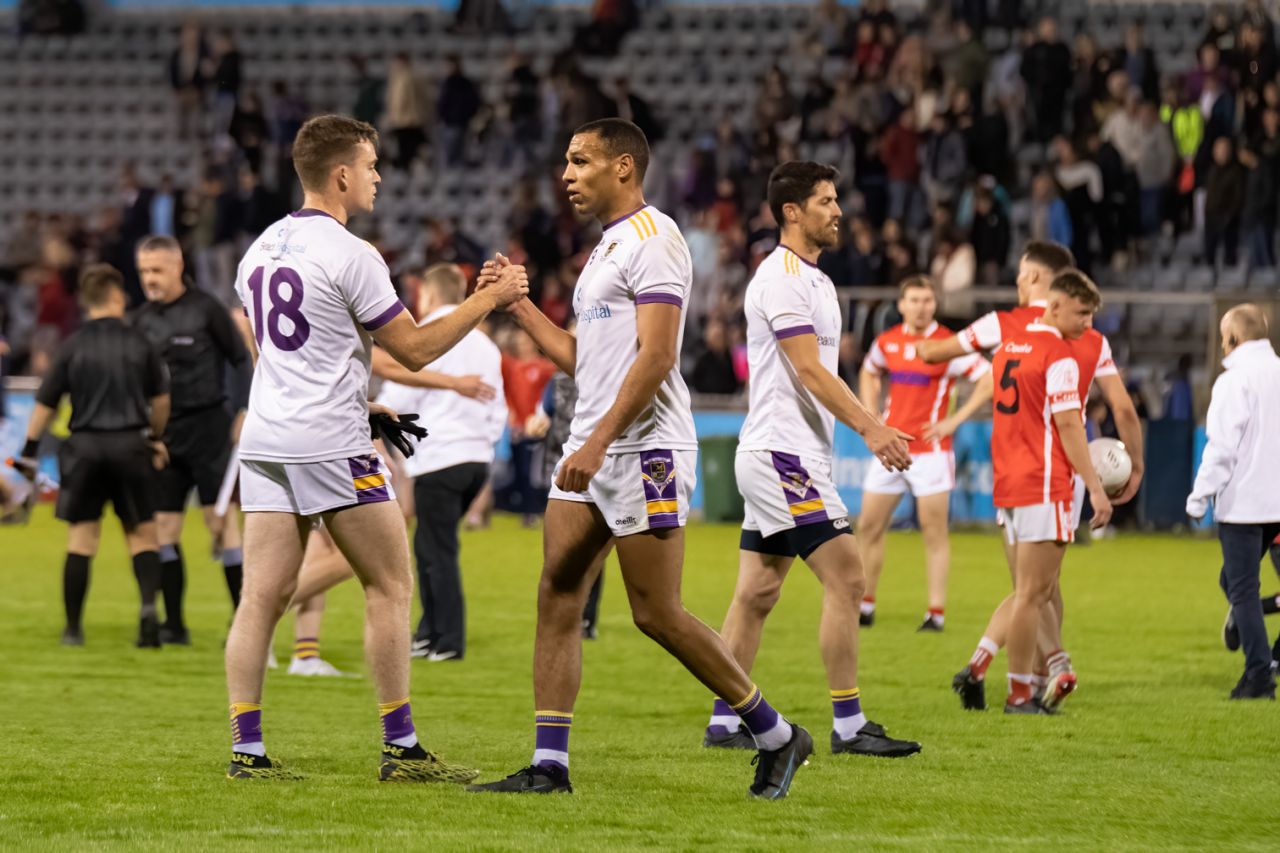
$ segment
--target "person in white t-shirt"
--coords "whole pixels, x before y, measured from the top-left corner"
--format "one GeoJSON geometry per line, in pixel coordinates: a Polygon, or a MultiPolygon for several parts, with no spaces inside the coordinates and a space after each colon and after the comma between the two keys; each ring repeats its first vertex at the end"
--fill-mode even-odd
{"type": "MultiPolygon", "coordinates": [[[[420,327],[400,302],[378,251],[345,229],[349,216],[372,211],[378,185],[376,129],[366,123],[331,114],[310,119],[301,129],[293,146],[293,162],[304,191],[303,208],[268,227],[250,246],[238,268],[236,287],[254,334],[255,372],[240,445],[242,509],[245,515],[245,575],[241,601],[225,649],[233,744],[228,777],[293,779],[299,776],[266,756],[261,727],[262,686],[271,634],[291,601],[310,528],[319,519],[360,578],[366,595],[366,655],[381,712],[384,744],[379,778],[384,781],[470,781],[478,771],[442,762],[419,744],[409,708],[409,619],[413,582],[404,524],[382,462],[373,448],[367,399],[371,345],[374,339],[406,368],[416,370],[443,355],[494,309],[506,306],[528,293],[527,274],[518,265],[505,268],[494,282],[447,315],[420,327]]],[[[383,408],[374,411],[388,422],[395,414],[383,408]]]]}
{"type": "MultiPolygon", "coordinates": [[[[432,661],[461,660],[465,654],[465,617],[457,529],[468,507],[488,480],[495,445],[503,433],[508,411],[502,394],[501,351],[481,330],[473,330],[454,348],[429,365],[426,370],[447,376],[477,375],[490,391],[473,399],[446,389],[419,388],[393,381],[384,382],[376,400],[396,411],[416,411],[429,431],[429,453],[420,453],[404,460],[400,469],[413,480],[413,501],[417,520],[413,543],[417,566],[420,598],[423,611],[414,636],[412,656],[432,661]]],[[[467,279],[457,265],[444,263],[426,269],[419,290],[419,315],[429,322],[452,313],[466,295],[467,279]]]]}
{"type": "MultiPolygon", "coordinates": [[[[511,314],[558,368],[575,378],[578,397],[570,432],[547,504],[534,662],[535,748],[531,765],[507,778],[469,790],[514,793],[569,792],[568,738],[581,675],[581,613],[599,567],[596,559],[613,537],[635,623],[741,715],[760,752],[751,796],[774,799],[786,796],[796,770],[812,750],[812,739],[803,728],[791,724],[768,704],[717,634],[684,609],[680,596],[685,522],[696,475],[696,440],[689,395],[677,365],[692,274],[689,252],[674,220],[644,202],[642,183],[649,159],[648,142],[638,127],[623,119],[602,119],[579,127],[569,142],[563,176],[570,201],[579,214],[596,218],[604,229],[579,278],[572,300],[578,325],[574,335],[555,325],[527,299],[516,303],[511,314]]],[[[480,288],[505,268],[506,259],[499,255],[482,270],[480,288]]]]}
{"type": "MultiPolygon", "coordinates": [[[[819,644],[828,679],[833,712],[830,752],[895,757],[918,753],[919,743],[894,739],[862,712],[857,677],[858,609],[866,582],[847,512],[832,479],[834,425],[837,418],[860,434],[878,460],[895,471],[910,467],[909,434],[885,425],[864,406],[837,375],[842,317],[833,282],[816,266],[820,252],[837,244],[841,214],[835,184],[839,176],[834,168],[818,163],[793,161],[778,165],[769,178],[768,203],[781,229],[779,245],[761,264],[747,287],[745,302],[749,372],[749,413],[742,429],[735,462],[735,475],[745,505],[737,584],[721,633],[738,662],[749,672],[758,651],[765,621],[797,556],[811,568],[824,587],[819,644]]],[[[717,699],[702,744],[716,748],[750,748],[731,708],[717,699]]]]}

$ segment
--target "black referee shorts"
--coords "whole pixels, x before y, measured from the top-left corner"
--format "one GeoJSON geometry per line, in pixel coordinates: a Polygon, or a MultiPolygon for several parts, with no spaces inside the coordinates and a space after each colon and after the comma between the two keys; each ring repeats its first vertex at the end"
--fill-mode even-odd
{"type": "Polygon", "coordinates": [[[124,525],[130,528],[152,519],[154,514],[154,473],[150,450],[141,432],[134,430],[121,432],[81,432],[73,434],[59,449],[60,488],[55,515],[65,522],[76,523],[100,520],[106,503],[110,501],[116,514],[124,525]]]}
{"type": "Polygon", "coordinates": [[[201,506],[211,506],[216,503],[228,462],[231,448],[230,435],[232,416],[225,408],[219,406],[193,413],[183,414],[171,419],[166,429],[165,440],[170,459],[168,467],[156,474],[157,491],[156,508],[157,512],[181,512],[185,509],[187,498],[193,488],[197,491],[201,506]]]}

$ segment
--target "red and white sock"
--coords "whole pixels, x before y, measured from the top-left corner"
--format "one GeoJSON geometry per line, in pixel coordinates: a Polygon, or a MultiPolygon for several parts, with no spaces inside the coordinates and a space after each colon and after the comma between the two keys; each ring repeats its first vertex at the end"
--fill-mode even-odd
{"type": "Polygon", "coordinates": [[[875,596],[865,596],[860,603],[860,612],[864,615],[872,615],[875,611],[875,596]]]}
{"type": "Polygon", "coordinates": [[[931,620],[940,627],[944,625],[944,609],[940,607],[930,607],[927,611],[925,618],[931,620]]]}
{"type": "Polygon", "coordinates": [[[983,680],[988,667],[999,648],[995,641],[987,636],[983,636],[969,662],[970,677],[976,680],[983,680]]]}
{"type": "Polygon", "coordinates": [[[1008,703],[1014,706],[1024,704],[1032,699],[1032,675],[1009,673],[1008,678],[1009,690],[1008,703]]]}
{"type": "Polygon", "coordinates": [[[1059,649],[1049,654],[1046,658],[1046,662],[1051,677],[1066,672],[1072,671],[1071,659],[1066,651],[1059,649]]]}

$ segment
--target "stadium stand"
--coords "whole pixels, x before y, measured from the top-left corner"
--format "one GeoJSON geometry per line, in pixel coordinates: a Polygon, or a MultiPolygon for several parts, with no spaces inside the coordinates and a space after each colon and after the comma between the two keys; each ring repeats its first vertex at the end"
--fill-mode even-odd
{"type": "MultiPolygon", "coordinates": [[[[1236,137],[1276,175],[1280,142],[1263,143],[1266,107],[1277,106],[1274,24],[1257,1],[1221,13],[1201,3],[1033,2],[999,4],[999,15],[952,21],[949,4],[835,6],[672,6],[647,9],[609,57],[587,39],[591,13],[584,7],[537,6],[515,15],[510,32],[478,32],[438,9],[307,7],[187,11],[168,9],[102,11],[83,36],[26,36],[0,52],[0,186],[0,245],[10,246],[0,277],[16,281],[42,230],[28,214],[35,210],[78,254],[127,258],[128,208],[166,175],[183,195],[174,221],[204,278],[222,276],[252,227],[249,198],[269,207],[291,201],[271,195],[288,169],[287,130],[308,114],[379,105],[402,52],[429,144],[407,172],[386,168],[378,211],[362,228],[399,272],[438,258],[476,262],[485,251],[509,249],[533,256],[540,292],[549,277],[569,285],[580,236],[555,187],[561,144],[576,121],[616,112],[648,117],[656,144],[649,199],[679,216],[692,240],[711,246],[698,274],[710,294],[693,320],[725,319],[733,331],[742,282],[767,245],[770,222],[759,207],[763,178],[774,161],[799,156],[835,161],[846,174],[846,210],[877,230],[872,252],[847,251],[831,268],[838,285],[890,284],[916,268],[955,275],[961,286],[1009,283],[1021,240],[1047,235],[1055,204],[1065,202],[1090,269],[1106,287],[1166,293],[1275,292],[1274,257],[1258,257],[1249,223],[1265,222],[1274,241],[1275,201],[1251,212],[1240,182],[1259,166],[1215,170],[1210,152],[1216,135],[1236,137]],[[1158,203],[1150,223],[1139,212],[1143,164],[1122,156],[1143,139],[1137,113],[1124,114],[1131,97],[1164,111],[1157,132],[1194,146],[1150,185],[1158,203]],[[194,138],[183,135],[182,101],[168,78],[184,24],[195,22],[200,55],[215,66],[232,43],[241,59],[230,84],[224,67],[206,71],[194,138]],[[438,151],[446,129],[437,99],[450,55],[458,55],[480,103],[463,117],[462,161],[446,165],[438,151]],[[1064,165],[1061,148],[1030,106],[1062,100],[1061,130],[1074,135],[1079,165],[1098,164],[1104,196],[1088,200],[1090,173],[1064,165]],[[1210,268],[1192,198],[1205,193],[1231,220],[1221,267],[1210,268]],[[896,169],[908,175],[904,235],[885,237],[880,222],[895,210],[896,169]],[[1176,124],[1176,110],[1198,102],[1209,118],[1184,140],[1176,124]],[[1062,51],[1035,45],[1040,14],[1053,12],[1062,51]],[[1226,127],[1215,126],[1214,85],[1222,87],[1226,127]],[[1041,169],[1054,178],[1042,199],[1030,191],[1041,169]],[[890,118],[906,108],[916,126],[899,134],[890,118]],[[1198,193],[1178,186],[1185,157],[1198,193]],[[1199,49],[1206,43],[1234,45],[1213,60],[1199,49]],[[1130,24],[1140,24],[1146,45],[1127,42],[1130,24]]],[[[1203,304],[1129,308],[1112,319],[1125,330],[1132,361],[1184,351],[1203,357],[1203,304]]],[[[10,326],[33,325],[33,294],[7,287],[10,326]]],[[[29,365],[31,329],[10,332],[21,366],[29,365]]],[[[395,152],[394,132],[383,122],[385,153],[395,152]]]]}

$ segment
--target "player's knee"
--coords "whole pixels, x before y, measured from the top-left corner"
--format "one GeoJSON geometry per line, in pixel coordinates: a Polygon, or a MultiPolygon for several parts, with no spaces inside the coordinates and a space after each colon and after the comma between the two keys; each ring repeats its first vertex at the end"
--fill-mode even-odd
{"type": "Polygon", "coordinates": [[[634,624],[642,633],[660,643],[665,645],[679,628],[680,618],[683,614],[683,608],[678,605],[673,606],[655,603],[633,604],[632,612],[634,624]]]}
{"type": "Polygon", "coordinates": [[[740,586],[735,592],[735,598],[738,606],[754,617],[762,619],[768,616],[777,604],[780,598],[782,586],[781,581],[777,579],[772,578],[759,580],[747,585],[740,586]]]}

